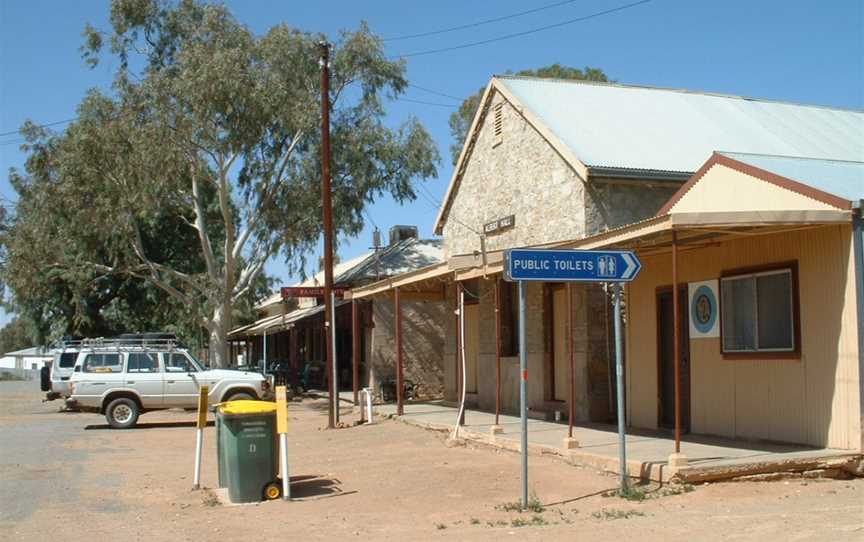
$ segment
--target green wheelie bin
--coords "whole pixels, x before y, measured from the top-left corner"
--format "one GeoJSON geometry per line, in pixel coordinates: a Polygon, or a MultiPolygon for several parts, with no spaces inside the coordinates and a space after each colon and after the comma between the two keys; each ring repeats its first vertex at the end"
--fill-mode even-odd
{"type": "Polygon", "coordinates": [[[273,402],[245,400],[237,400],[216,405],[217,451],[219,487],[227,487],[230,500],[235,503],[257,502],[267,499],[275,499],[281,497],[281,484],[277,477],[279,465],[278,456],[278,436],[276,432],[276,406],[273,402]]]}

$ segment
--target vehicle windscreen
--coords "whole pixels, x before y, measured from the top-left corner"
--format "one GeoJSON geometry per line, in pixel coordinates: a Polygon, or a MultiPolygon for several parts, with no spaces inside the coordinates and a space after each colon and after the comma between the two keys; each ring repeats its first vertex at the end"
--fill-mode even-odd
{"type": "Polygon", "coordinates": [[[77,353],[73,352],[60,353],[58,365],[61,368],[70,368],[74,367],[77,357],[77,353]]]}

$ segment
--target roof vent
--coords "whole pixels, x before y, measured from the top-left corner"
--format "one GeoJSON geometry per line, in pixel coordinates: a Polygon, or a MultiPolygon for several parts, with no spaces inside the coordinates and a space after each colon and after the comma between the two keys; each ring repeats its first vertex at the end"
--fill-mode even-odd
{"type": "Polygon", "coordinates": [[[389,233],[389,247],[404,240],[418,237],[418,230],[417,226],[407,225],[395,225],[390,228],[389,233]]]}
{"type": "Polygon", "coordinates": [[[494,111],[493,125],[494,135],[494,141],[493,146],[500,144],[503,140],[503,109],[504,101],[494,104],[494,111]]]}

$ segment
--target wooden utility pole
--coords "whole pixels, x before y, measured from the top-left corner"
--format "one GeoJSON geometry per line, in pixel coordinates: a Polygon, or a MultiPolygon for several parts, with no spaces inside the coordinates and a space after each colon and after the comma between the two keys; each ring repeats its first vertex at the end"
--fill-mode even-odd
{"type": "Polygon", "coordinates": [[[331,156],[329,134],[329,114],[330,110],[329,91],[329,44],[325,41],[319,42],[320,54],[319,64],[321,68],[321,157],[324,258],[324,273],[325,277],[324,290],[325,316],[326,370],[328,385],[328,428],[335,428],[336,404],[334,395],[336,372],[333,368],[334,362],[333,334],[334,310],[331,293],[333,285],[333,235],[332,212],[330,166],[331,156]]]}

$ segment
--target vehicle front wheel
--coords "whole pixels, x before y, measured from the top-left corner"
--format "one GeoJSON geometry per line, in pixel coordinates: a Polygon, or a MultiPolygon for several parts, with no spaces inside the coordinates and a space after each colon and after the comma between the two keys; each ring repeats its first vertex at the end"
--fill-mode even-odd
{"type": "Polygon", "coordinates": [[[106,409],[105,414],[107,421],[112,428],[123,429],[134,427],[136,425],[140,412],[138,405],[134,400],[125,397],[112,400],[106,409]]]}
{"type": "Polygon", "coordinates": [[[233,401],[240,400],[255,400],[258,398],[249,392],[241,391],[235,392],[229,392],[223,402],[233,401]]]}

